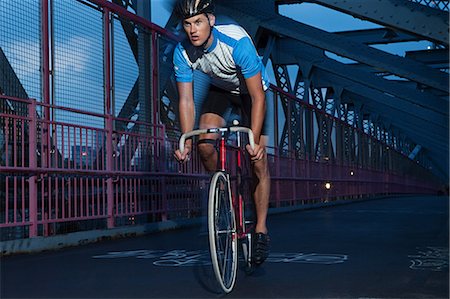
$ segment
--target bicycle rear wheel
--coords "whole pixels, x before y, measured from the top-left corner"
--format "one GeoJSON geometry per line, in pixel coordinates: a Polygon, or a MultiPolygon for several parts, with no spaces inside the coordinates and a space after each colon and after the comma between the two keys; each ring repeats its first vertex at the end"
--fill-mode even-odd
{"type": "Polygon", "coordinates": [[[210,250],[213,268],[216,277],[222,289],[227,293],[231,292],[235,282],[238,262],[237,249],[237,243],[236,220],[232,201],[230,183],[228,175],[222,172],[216,172],[212,178],[209,192],[208,215],[208,223],[210,250]]]}
{"type": "Polygon", "coordinates": [[[253,237],[255,222],[254,223],[255,215],[255,209],[252,197],[252,179],[248,177],[242,177],[240,181],[239,188],[238,192],[242,198],[241,211],[240,211],[243,222],[242,227],[243,237],[240,239],[244,261],[243,268],[248,276],[252,274],[254,269],[252,261],[253,257],[253,237]]]}

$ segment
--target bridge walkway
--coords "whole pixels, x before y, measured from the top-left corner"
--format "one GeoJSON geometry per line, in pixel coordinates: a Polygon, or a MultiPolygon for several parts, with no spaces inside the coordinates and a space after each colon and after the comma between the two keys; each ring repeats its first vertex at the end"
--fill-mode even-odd
{"type": "MultiPolygon", "coordinates": [[[[449,242],[449,197],[413,196],[402,196],[363,201],[357,203],[271,215],[269,223],[272,242],[272,252],[267,262],[250,276],[239,270],[235,290],[226,298],[449,298],[448,246],[449,242]]],[[[215,283],[208,257],[207,238],[203,227],[195,227],[125,239],[112,240],[72,248],[35,254],[6,256],[1,259],[1,298],[222,298],[215,283]]]]}

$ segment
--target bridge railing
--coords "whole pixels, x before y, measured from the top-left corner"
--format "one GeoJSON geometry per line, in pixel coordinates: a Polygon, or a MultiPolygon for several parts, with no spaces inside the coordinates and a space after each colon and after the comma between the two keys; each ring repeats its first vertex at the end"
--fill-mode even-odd
{"type": "MultiPolygon", "coordinates": [[[[192,161],[183,165],[178,164],[172,157],[177,141],[167,139],[164,125],[139,124],[143,126],[151,126],[155,135],[111,130],[42,119],[37,112],[44,104],[28,99],[20,99],[4,96],[0,98],[2,107],[25,105],[19,114],[10,109],[2,109],[0,127],[1,136],[0,191],[3,199],[0,208],[0,227],[3,239],[16,239],[41,235],[45,236],[76,231],[146,223],[171,219],[192,218],[202,215],[208,176],[203,170],[199,158],[194,152],[192,161]]],[[[429,183],[416,178],[395,174],[385,170],[365,169],[356,165],[341,165],[332,161],[313,161],[288,155],[274,147],[269,159],[272,179],[271,207],[283,207],[382,194],[403,193],[431,193],[437,191],[429,183]]],[[[74,115],[74,121],[86,115],[106,119],[108,115],[101,115],[74,109],[69,109],[74,115]]],[[[52,106],[48,108],[67,110],[68,108],[52,106]]],[[[228,166],[233,169],[233,162],[228,166]]]]}

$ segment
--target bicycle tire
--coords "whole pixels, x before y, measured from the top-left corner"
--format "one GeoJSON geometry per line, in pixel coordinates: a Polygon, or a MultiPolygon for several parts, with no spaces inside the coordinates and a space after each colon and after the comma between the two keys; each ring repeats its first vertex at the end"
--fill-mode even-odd
{"type": "Polygon", "coordinates": [[[254,227],[255,209],[252,197],[252,190],[253,192],[251,175],[249,172],[250,167],[248,158],[242,160],[242,167],[238,173],[238,193],[242,198],[242,202],[240,205],[240,212],[243,218],[242,229],[242,233],[245,235],[240,239],[242,250],[243,264],[245,273],[249,275],[253,273],[253,265],[252,261],[253,257],[253,238],[254,227]]]}
{"type": "Polygon", "coordinates": [[[236,279],[238,259],[237,250],[237,243],[236,220],[232,200],[230,183],[228,175],[222,172],[216,172],[212,177],[209,191],[208,214],[208,223],[210,251],[213,268],[217,280],[224,292],[229,293],[233,289],[236,279]]]}
{"type": "Polygon", "coordinates": [[[252,251],[253,245],[252,234],[248,233],[245,237],[241,239],[241,243],[243,256],[243,260],[244,264],[243,263],[245,273],[248,275],[252,274],[254,270],[252,262],[253,255],[252,251]]]}
{"type": "Polygon", "coordinates": [[[252,198],[251,200],[252,194],[251,180],[243,178],[240,182],[240,188],[239,192],[243,197],[242,211],[241,211],[243,219],[243,231],[245,235],[241,240],[242,251],[244,264],[243,264],[245,273],[248,275],[252,274],[254,269],[252,260],[253,258],[253,243],[254,221],[254,215],[255,213],[252,198]]]}

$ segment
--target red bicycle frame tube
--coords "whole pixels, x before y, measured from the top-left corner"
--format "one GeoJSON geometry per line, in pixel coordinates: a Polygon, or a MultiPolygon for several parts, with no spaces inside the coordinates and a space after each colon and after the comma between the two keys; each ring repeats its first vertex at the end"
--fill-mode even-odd
{"type": "MultiPolygon", "coordinates": [[[[238,207],[239,223],[240,233],[240,237],[247,232],[243,231],[245,230],[244,224],[243,205],[243,198],[238,186],[236,189],[236,193],[238,194],[238,203],[234,206],[238,207]]],[[[239,174],[237,175],[242,176],[242,151],[240,148],[237,153],[237,167],[239,174]]],[[[238,178],[238,185],[242,182],[242,177],[238,178]]]]}
{"type": "Polygon", "coordinates": [[[226,151],[225,138],[222,136],[220,143],[220,158],[221,170],[224,171],[225,171],[226,157],[226,151]]]}
{"type": "MultiPolygon", "coordinates": [[[[238,172],[236,185],[235,192],[232,193],[232,199],[233,205],[235,208],[236,215],[235,213],[236,220],[238,224],[237,231],[237,238],[243,238],[247,232],[245,231],[244,222],[243,207],[244,203],[242,194],[241,194],[239,186],[242,182],[242,178],[240,177],[242,174],[242,149],[238,147],[237,154],[237,168],[236,168],[238,172]]],[[[226,145],[225,136],[222,135],[220,140],[219,147],[219,159],[220,159],[219,163],[221,171],[226,171],[227,149],[226,145]]]]}

